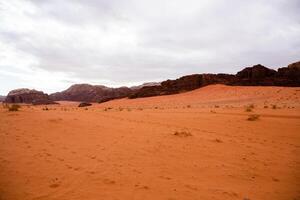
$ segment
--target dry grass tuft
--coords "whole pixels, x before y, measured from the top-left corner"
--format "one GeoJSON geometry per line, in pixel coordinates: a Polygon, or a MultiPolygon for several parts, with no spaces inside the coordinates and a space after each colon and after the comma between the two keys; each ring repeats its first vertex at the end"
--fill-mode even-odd
{"type": "Polygon", "coordinates": [[[252,111],[254,108],[254,104],[248,104],[250,105],[246,106],[245,111],[248,112],[252,112],[252,111]]]}
{"type": "Polygon", "coordinates": [[[193,135],[189,132],[187,131],[176,131],[173,135],[181,137],[188,137],[193,135]]]}
{"type": "Polygon", "coordinates": [[[8,111],[20,111],[18,110],[22,107],[20,105],[14,104],[10,106],[8,106],[8,111]]]}
{"type": "Polygon", "coordinates": [[[260,115],[256,114],[252,114],[254,115],[248,115],[250,116],[246,119],[249,121],[255,121],[259,119],[260,117],[260,115]]]}

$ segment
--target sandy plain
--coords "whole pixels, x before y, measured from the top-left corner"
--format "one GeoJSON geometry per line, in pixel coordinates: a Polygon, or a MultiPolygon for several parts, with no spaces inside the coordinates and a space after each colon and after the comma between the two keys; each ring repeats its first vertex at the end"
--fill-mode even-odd
{"type": "Polygon", "coordinates": [[[235,87],[220,85],[212,85],[189,92],[174,95],[134,99],[120,99],[84,108],[77,108],[78,103],[61,101],[59,105],[39,106],[22,105],[20,111],[10,112],[1,105],[0,112],[0,200],[7,200],[124,200],[151,200],[155,199],[174,200],[218,199],[265,200],[269,199],[284,200],[300,200],[300,88],[266,87],[235,87]]]}

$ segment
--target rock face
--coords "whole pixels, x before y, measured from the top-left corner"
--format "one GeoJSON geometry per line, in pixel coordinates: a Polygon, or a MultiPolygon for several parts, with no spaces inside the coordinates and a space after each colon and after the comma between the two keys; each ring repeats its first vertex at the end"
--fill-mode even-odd
{"type": "Polygon", "coordinates": [[[132,91],[131,89],[126,87],[114,88],[110,88],[105,86],[99,85],[80,84],[76,84],[71,86],[71,87],[64,91],[55,93],[50,95],[51,99],[56,101],[63,100],[75,101],[90,102],[102,102],[113,99],[119,98],[126,97],[130,95],[132,91]]]}
{"type": "Polygon", "coordinates": [[[18,89],[10,91],[7,96],[5,100],[5,103],[25,103],[37,105],[44,104],[51,104],[56,103],[50,100],[48,95],[40,91],[27,89],[23,88],[24,89],[18,89]]]}
{"type": "Polygon", "coordinates": [[[293,63],[287,66],[288,67],[279,68],[276,77],[276,85],[289,86],[300,86],[300,60],[299,62],[293,63]]]}
{"type": "Polygon", "coordinates": [[[130,94],[130,98],[134,98],[145,97],[161,95],[175,94],[178,93],[192,90],[211,84],[221,83],[224,84],[228,84],[234,80],[235,80],[235,76],[234,75],[222,74],[194,74],[192,75],[184,76],[178,79],[174,80],[169,80],[161,82],[161,85],[153,86],[149,86],[143,87],[135,92],[131,95],[130,94]]]}
{"type": "Polygon", "coordinates": [[[235,75],[223,74],[196,74],[182,77],[178,79],[174,80],[168,80],[160,83],[162,85],[154,86],[149,86],[143,87],[139,89],[128,97],[131,98],[135,98],[162,95],[174,94],[195,89],[211,84],[224,84],[228,85],[249,86],[300,86],[300,61],[295,63],[291,64],[287,67],[279,68],[278,71],[273,70],[259,64],[252,67],[248,67],[239,72],[235,75]]]}
{"type": "Polygon", "coordinates": [[[237,73],[236,76],[237,79],[235,83],[232,84],[241,85],[253,86],[258,85],[273,85],[275,84],[273,80],[277,72],[276,71],[265,67],[259,64],[252,67],[248,67],[237,73]]]}
{"type": "Polygon", "coordinates": [[[175,80],[167,80],[160,83],[154,82],[128,88],[129,87],[111,88],[100,85],[78,84],[73,85],[65,91],[55,93],[50,95],[50,97],[42,92],[34,90],[24,89],[20,89],[11,91],[6,98],[4,102],[13,103],[22,103],[45,104],[55,103],[53,101],[65,100],[69,101],[90,102],[99,102],[99,103],[119,98],[127,97],[131,98],[148,97],[153,96],[174,94],[192,90],[211,84],[221,84],[243,86],[295,86],[300,87],[300,62],[290,64],[286,67],[279,68],[278,71],[271,69],[259,64],[252,67],[248,67],[240,71],[236,75],[224,74],[195,74],[181,77],[175,80]]]}

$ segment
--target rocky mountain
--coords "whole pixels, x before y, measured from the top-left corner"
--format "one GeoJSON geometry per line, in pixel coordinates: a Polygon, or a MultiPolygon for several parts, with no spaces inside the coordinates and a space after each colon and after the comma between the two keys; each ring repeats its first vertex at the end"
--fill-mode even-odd
{"type": "Polygon", "coordinates": [[[211,84],[226,84],[226,85],[251,86],[300,86],[300,60],[299,62],[293,63],[287,66],[288,67],[279,68],[278,71],[271,69],[259,64],[251,67],[247,67],[239,72],[235,75],[223,74],[196,74],[182,77],[178,79],[174,80],[170,80],[164,81],[158,86],[145,86],[134,92],[128,98],[134,98],[154,96],[161,95],[174,94],[195,89],[211,84]]]}
{"type": "Polygon", "coordinates": [[[52,104],[56,103],[54,101],[50,100],[49,96],[41,91],[27,89],[25,88],[21,88],[23,89],[18,89],[10,91],[6,97],[5,101],[3,102],[8,103],[25,103],[37,105],[44,104],[52,104]]]}
{"type": "Polygon", "coordinates": [[[54,101],[66,100],[69,101],[94,102],[99,102],[99,103],[118,98],[128,97],[131,98],[147,97],[152,96],[174,94],[192,90],[211,84],[220,84],[244,86],[295,86],[300,87],[300,61],[291,64],[286,67],[279,68],[277,71],[266,67],[260,64],[245,68],[234,75],[228,74],[196,74],[184,76],[175,80],[167,80],[160,83],[153,82],[144,84],[139,86],[135,86],[130,88],[126,87],[112,88],[100,85],[78,84],[73,85],[69,88],[61,92],[54,93],[49,96],[40,91],[25,89],[21,89],[10,91],[4,102],[13,103],[24,103],[43,104],[54,103],[54,101]]]}
{"type": "Polygon", "coordinates": [[[131,88],[129,89],[136,90],[137,90],[147,86],[157,86],[161,85],[161,82],[146,82],[148,83],[144,83],[140,85],[136,86],[129,87],[131,88]]]}
{"type": "Polygon", "coordinates": [[[107,101],[112,99],[121,98],[129,96],[132,92],[133,90],[127,87],[114,88],[110,88],[105,86],[100,85],[80,84],[76,84],[74,85],[73,85],[69,88],[68,89],[61,92],[54,93],[50,95],[50,99],[54,100],[55,101],[65,100],[70,101],[76,101],[95,102],[102,102],[107,101]]]}
{"type": "Polygon", "coordinates": [[[175,80],[171,80],[163,81],[160,85],[152,86],[147,86],[143,87],[135,92],[128,97],[130,98],[135,98],[162,95],[174,94],[192,90],[211,84],[221,83],[222,84],[228,84],[235,80],[235,76],[234,75],[224,74],[194,74],[192,75],[184,76],[180,78],[175,80]]]}

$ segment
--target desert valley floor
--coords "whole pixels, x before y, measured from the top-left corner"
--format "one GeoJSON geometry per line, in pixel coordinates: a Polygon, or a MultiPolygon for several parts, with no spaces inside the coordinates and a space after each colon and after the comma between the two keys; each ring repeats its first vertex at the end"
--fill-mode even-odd
{"type": "Polygon", "coordinates": [[[300,200],[300,88],[268,87],[249,87],[212,85],[189,92],[174,95],[134,99],[120,99],[79,109],[76,102],[60,102],[60,105],[40,106],[22,105],[19,112],[10,112],[1,105],[0,112],[0,200],[140,200],[180,200],[184,199],[193,200],[233,199],[248,200],[300,200]]]}

